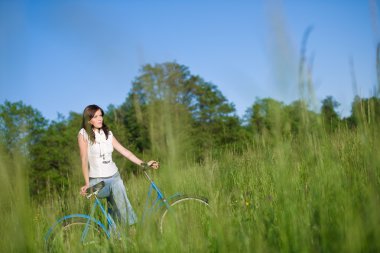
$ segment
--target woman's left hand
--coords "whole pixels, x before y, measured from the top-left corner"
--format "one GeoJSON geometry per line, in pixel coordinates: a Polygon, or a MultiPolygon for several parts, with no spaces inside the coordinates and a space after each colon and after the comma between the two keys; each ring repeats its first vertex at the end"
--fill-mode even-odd
{"type": "Polygon", "coordinates": [[[153,160],[151,161],[150,161],[147,163],[149,167],[152,167],[154,169],[159,169],[159,166],[160,168],[159,162],[153,160]]]}

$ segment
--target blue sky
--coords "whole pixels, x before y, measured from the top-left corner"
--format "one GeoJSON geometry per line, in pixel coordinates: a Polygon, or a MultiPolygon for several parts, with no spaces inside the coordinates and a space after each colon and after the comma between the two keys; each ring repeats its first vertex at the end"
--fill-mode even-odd
{"type": "MultiPolygon", "coordinates": [[[[67,0],[41,1],[0,0],[0,104],[7,100],[14,102],[21,100],[37,109],[47,118],[53,120],[57,118],[57,112],[67,116],[70,111],[81,112],[86,105],[95,103],[105,108],[110,104],[121,105],[130,90],[132,81],[138,76],[141,65],[174,61],[187,66],[191,72],[217,85],[230,102],[235,104],[238,113],[241,117],[247,108],[253,104],[256,98],[271,97],[287,104],[299,98],[297,72],[302,38],[307,27],[313,26],[307,46],[307,56],[312,63],[316,107],[324,97],[331,95],[342,105],[337,110],[344,116],[349,115],[352,101],[355,94],[365,97],[371,96],[376,83],[376,43],[379,38],[374,25],[379,21],[371,13],[370,2],[365,0],[292,0],[274,1],[255,0],[249,1],[233,0],[157,0],[79,1],[67,0]],[[353,85],[349,59],[353,59],[357,88],[355,92],[353,85]]],[[[380,11],[377,6],[371,10],[380,11]]]]}

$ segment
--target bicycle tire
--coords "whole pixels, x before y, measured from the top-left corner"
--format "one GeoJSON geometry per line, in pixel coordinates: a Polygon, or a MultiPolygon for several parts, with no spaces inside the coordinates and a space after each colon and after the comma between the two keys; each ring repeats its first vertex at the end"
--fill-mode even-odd
{"type": "Polygon", "coordinates": [[[92,219],[88,216],[82,215],[84,216],[71,216],[65,217],[55,223],[52,228],[50,228],[45,238],[46,249],[50,252],[73,252],[78,251],[79,248],[83,248],[83,246],[89,248],[95,248],[100,246],[101,242],[109,238],[109,235],[105,228],[98,220],[92,219]],[[86,227],[88,223],[88,230],[82,240],[83,231],[84,231],[86,227]]]}
{"type": "Polygon", "coordinates": [[[199,250],[204,250],[203,244],[207,241],[209,231],[210,211],[208,200],[202,197],[188,196],[181,196],[170,201],[169,208],[165,208],[162,213],[159,220],[159,228],[161,235],[171,240],[176,237],[185,251],[189,250],[188,246],[193,248],[196,243],[200,247],[199,250]]]}

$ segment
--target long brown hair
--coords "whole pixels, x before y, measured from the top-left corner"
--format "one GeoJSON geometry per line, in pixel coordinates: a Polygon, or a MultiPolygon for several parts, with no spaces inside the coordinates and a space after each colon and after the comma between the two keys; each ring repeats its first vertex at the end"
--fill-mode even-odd
{"type": "MultiPolygon", "coordinates": [[[[102,108],[94,104],[93,105],[89,105],[84,109],[83,114],[82,123],[82,127],[87,133],[89,137],[90,143],[94,143],[95,141],[95,134],[93,130],[92,131],[92,126],[89,122],[94,116],[97,111],[100,110],[103,117],[104,113],[104,112],[102,108]]],[[[104,118],[103,120],[102,129],[104,132],[106,136],[106,140],[107,138],[108,140],[109,130],[107,126],[104,122],[104,118]]]]}

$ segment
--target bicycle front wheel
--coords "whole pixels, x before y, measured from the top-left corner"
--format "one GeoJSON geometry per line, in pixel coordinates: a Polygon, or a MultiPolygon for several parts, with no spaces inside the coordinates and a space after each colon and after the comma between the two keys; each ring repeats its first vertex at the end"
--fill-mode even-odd
{"type": "Polygon", "coordinates": [[[65,217],[60,220],[51,228],[46,236],[45,240],[47,248],[49,252],[77,252],[85,247],[91,250],[95,249],[100,247],[101,243],[107,240],[109,236],[104,227],[101,223],[88,217],[79,217],[76,216],[72,217],[65,217]]]}
{"type": "Polygon", "coordinates": [[[159,220],[159,229],[163,237],[168,239],[173,247],[174,248],[180,247],[181,251],[204,251],[208,247],[210,228],[210,210],[208,200],[202,197],[185,196],[181,196],[170,202],[169,208],[165,208],[159,220]]]}

